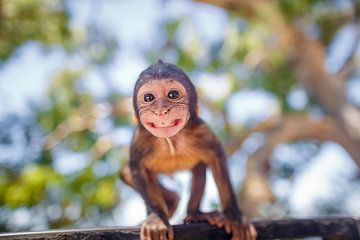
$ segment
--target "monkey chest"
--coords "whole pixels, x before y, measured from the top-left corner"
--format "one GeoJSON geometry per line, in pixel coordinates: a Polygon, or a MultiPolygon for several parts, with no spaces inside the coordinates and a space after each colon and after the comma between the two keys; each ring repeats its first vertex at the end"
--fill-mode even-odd
{"type": "Polygon", "coordinates": [[[145,167],[154,173],[158,173],[171,174],[177,171],[186,170],[190,170],[201,161],[205,161],[209,154],[207,150],[197,146],[193,143],[189,141],[180,141],[169,143],[164,139],[160,139],[165,141],[159,141],[155,147],[154,145],[155,150],[148,156],[144,160],[145,167]]]}

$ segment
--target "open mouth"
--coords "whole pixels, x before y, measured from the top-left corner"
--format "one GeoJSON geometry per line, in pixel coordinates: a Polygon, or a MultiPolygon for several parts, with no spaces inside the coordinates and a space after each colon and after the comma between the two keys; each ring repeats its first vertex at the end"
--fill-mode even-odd
{"type": "Polygon", "coordinates": [[[169,122],[161,121],[154,123],[156,122],[150,122],[146,123],[149,127],[154,128],[167,128],[174,127],[180,124],[182,120],[180,119],[176,119],[169,122]]]}

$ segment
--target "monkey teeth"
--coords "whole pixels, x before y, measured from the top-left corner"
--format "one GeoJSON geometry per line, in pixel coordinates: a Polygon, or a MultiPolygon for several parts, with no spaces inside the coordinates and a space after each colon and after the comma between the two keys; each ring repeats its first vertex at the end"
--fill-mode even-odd
{"type": "Polygon", "coordinates": [[[156,123],[154,122],[148,123],[149,126],[153,128],[164,128],[173,127],[179,124],[181,120],[180,119],[176,119],[172,121],[168,123],[168,122],[161,121],[160,123],[156,123]]]}

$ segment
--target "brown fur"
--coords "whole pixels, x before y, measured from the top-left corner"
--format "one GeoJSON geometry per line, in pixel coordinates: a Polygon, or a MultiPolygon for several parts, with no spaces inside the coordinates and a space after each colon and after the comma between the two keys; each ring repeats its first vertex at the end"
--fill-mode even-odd
{"type": "MultiPolygon", "coordinates": [[[[174,148],[174,154],[171,153],[170,147],[166,140],[161,138],[151,138],[152,140],[148,142],[149,148],[157,150],[144,157],[143,161],[143,166],[147,169],[155,173],[160,173],[171,174],[176,171],[185,170],[190,170],[201,161],[208,161],[215,158],[213,149],[205,148],[203,147],[205,141],[209,141],[210,146],[210,142],[217,141],[204,123],[200,123],[198,126],[191,128],[186,128],[170,140],[174,148]]],[[[150,137],[140,133],[136,136],[140,137],[150,137]]]]}

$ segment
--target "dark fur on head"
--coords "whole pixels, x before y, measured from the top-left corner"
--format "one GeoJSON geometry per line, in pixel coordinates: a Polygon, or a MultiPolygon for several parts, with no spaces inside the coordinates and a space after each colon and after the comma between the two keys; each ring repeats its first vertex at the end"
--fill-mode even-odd
{"type": "Polygon", "coordinates": [[[194,86],[185,72],[173,64],[164,62],[160,58],[157,63],[150,66],[148,68],[141,72],[135,84],[133,98],[133,105],[136,116],[139,117],[139,113],[137,105],[137,98],[136,96],[140,87],[146,83],[151,80],[161,80],[172,79],[177,81],[183,85],[187,92],[189,99],[189,105],[190,117],[195,116],[196,107],[197,103],[197,94],[194,86]]]}

